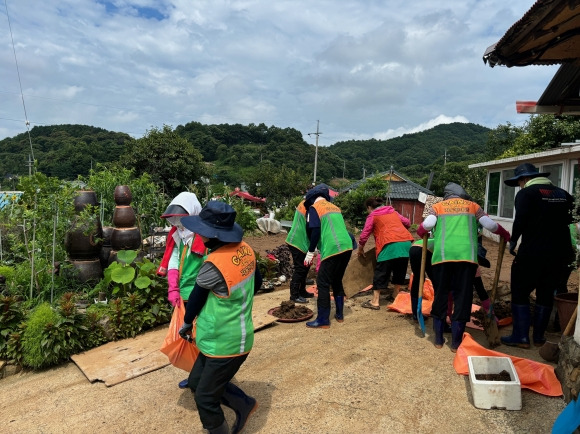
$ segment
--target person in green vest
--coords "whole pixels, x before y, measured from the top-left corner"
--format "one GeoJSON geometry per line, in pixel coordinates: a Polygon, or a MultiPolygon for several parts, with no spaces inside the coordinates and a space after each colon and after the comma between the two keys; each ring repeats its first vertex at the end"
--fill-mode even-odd
{"type": "Polygon", "coordinates": [[[231,382],[233,378],[249,355],[254,343],[254,330],[252,315],[254,295],[261,287],[262,279],[257,266],[255,253],[251,247],[242,240],[244,230],[235,222],[236,212],[228,203],[210,200],[197,216],[184,217],[181,222],[186,228],[200,235],[210,252],[201,268],[186,308],[184,322],[179,332],[181,337],[196,344],[200,352],[188,377],[188,387],[192,390],[203,427],[213,434],[231,433],[229,428],[220,403],[234,410],[237,418],[231,431],[236,434],[243,429],[249,417],[258,407],[257,401],[231,382]],[[196,320],[196,332],[194,340],[192,333],[194,320],[196,320]]]}
{"type": "Polygon", "coordinates": [[[316,281],[318,293],[317,306],[317,319],[306,323],[307,328],[330,328],[330,288],[332,287],[336,308],[335,317],[338,322],[343,322],[344,318],[343,310],[345,294],[342,280],[353,250],[353,240],[348,232],[340,209],[330,202],[329,188],[322,183],[308,191],[305,198],[305,206],[307,210],[307,229],[309,233],[310,244],[304,262],[304,266],[310,266],[313,260],[316,247],[320,252],[320,268],[318,272],[316,281]]]}
{"type": "Polygon", "coordinates": [[[304,205],[305,201],[303,199],[296,208],[292,224],[287,236],[286,241],[292,256],[293,264],[293,272],[290,283],[290,300],[302,304],[308,303],[307,299],[314,296],[306,291],[306,281],[310,266],[303,263],[310,244],[306,228],[306,209],[304,205]]]}
{"type": "Polygon", "coordinates": [[[436,348],[442,348],[445,341],[443,336],[448,306],[448,294],[452,294],[454,305],[451,321],[451,330],[452,334],[451,349],[454,353],[461,343],[466,323],[471,319],[471,307],[473,299],[473,284],[478,265],[478,235],[477,226],[478,222],[487,230],[509,241],[510,235],[503,227],[492,220],[477,203],[462,198],[468,195],[461,186],[451,182],[444,189],[444,200],[433,205],[428,215],[417,229],[417,235],[421,237],[432,229],[434,241],[432,261],[433,280],[435,296],[431,312],[435,337],[434,342],[436,348]]]}
{"type": "MultiPolygon", "coordinates": [[[[184,217],[199,214],[202,208],[195,194],[190,192],[180,192],[171,202],[161,217],[171,224],[172,228],[166,239],[166,251],[164,255],[168,285],[168,300],[174,308],[183,301],[185,306],[194,287],[199,270],[205,260],[206,249],[200,236],[186,229],[180,221],[184,217]]],[[[178,386],[183,389],[187,387],[187,379],[180,381],[178,386]]]]}

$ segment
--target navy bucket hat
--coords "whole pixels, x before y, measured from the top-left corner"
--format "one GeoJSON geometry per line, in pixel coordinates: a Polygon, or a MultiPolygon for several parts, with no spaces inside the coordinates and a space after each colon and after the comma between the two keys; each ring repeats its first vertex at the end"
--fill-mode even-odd
{"type": "Polygon", "coordinates": [[[243,235],[243,229],[239,224],[235,223],[236,211],[229,205],[220,201],[209,201],[199,214],[199,215],[183,217],[180,222],[184,227],[195,233],[210,239],[217,239],[223,242],[234,243],[241,242],[243,235]]]}
{"type": "Polygon", "coordinates": [[[514,168],[514,177],[508,179],[503,182],[509,186],[514,187],[518,186],[518,181],[523,177],[528,177],[532,178],[542,176],[549,176],[551,172],[539,172],[539,169],[530,163],[524,163],[514,168]]]}

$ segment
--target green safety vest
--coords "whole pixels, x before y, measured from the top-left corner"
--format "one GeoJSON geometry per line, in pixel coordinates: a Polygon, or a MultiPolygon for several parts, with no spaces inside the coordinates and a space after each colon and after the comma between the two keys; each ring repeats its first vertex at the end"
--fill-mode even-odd
{"type": "Polygon", "coordinates": [[[305,253],[308,251],[310,242],[307,235],[306,226],[306,209],[304,206],[304,200],[297,207],[294,216],[291,228],[286,239],[286,243],[300,250],[305,253]]]}
{"type": "Polygon", "coordinates": [[[432,265],[443,262],[471,262],[477,264],[477,239],[478,235],[476,214],[480,206],[473,202],[458,198],[455,198],[437,203],[433,207],[437,217],[437,223],[433,230],[434,238],[434,247],[432,259],[432,265]]]}
{"type": "Polygon", "coordinates": [[[208,255],[206,261],[212,263],[221,273],[225,280],[228,290],[228,296],[219,296],[211,292],[196,321],[196,343],[200,351],[205,355],[211,357],[231,357],[246,354],[252,349],[254,338],[254,330],[252,316],[256,262],[255,254],[250,246],[243,242],[225,245],[208,255]]]}
{"type": "Polygon", "coordinates": [[[321,260],[341,253],[352,249],[352,241],[348,232],[342,215],[340,209],[336,206],[325,200],[314,202],[312,206],[316,211],[321,221],[321,233],[320,240],[318,244],[318,248],[320,252],[321,260]]]}

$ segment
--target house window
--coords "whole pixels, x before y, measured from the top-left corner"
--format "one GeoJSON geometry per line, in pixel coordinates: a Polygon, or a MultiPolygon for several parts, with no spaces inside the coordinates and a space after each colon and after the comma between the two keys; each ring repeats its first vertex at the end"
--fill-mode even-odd
{"type": "Polygon", "coordinates": [[[513,176],[513,169],[509,169],[501,172],[491,172],[489,175],[489,179],[487,197],[487,214],[507,218],[513,218],[515,192],[516,188],[505,185],[503,181],[513,176]]]}
{"type": "Polygon", "coordinates": [[[579,167],[577,162],[573,162],[572,165],[572,179],[571,181],[570,188],[566,190],[572,195],[575,196],[577,183],[580,179],[580,174],[579,167]]]}
{"type": "Polygon", "coordinates": [[[491,215],[498,215],[499,196],[501,176],[501,172],[493,172],[489,174],[489,180],[487,198],[487,213],[491,215]]]}
{"type": "MultiPolygon", "coordinates": [[[[507,218],[513,218],[514,212],[514,200],[515,196],[516,188],[508,186],[504,183],[502,181],[500,185],[501,187],[501,211],[499,216],[507,218]]],[[[508,170],[504,170],[501,172],[502,176],[502,180],[506,180],[513,176],[513,168],[508,170]]]]}
{"type": "Polygon", "coordinates": [[[563,168],[562,164],[553,164],[551,165],[546,165],[542,167],[541,172],[549,172],[550,174],[548,177],[553,184],[559,187],[562,187],[562,172],[563,168]]]}

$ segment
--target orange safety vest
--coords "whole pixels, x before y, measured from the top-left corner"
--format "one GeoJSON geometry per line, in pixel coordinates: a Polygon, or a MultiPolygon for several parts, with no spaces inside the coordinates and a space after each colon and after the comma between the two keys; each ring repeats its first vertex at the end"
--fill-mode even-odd
{"type": "Polygon", "coordinates": [[[375,238],[376,249],[376,256],[378,257],[384,246],[396,242],[412,241],[415,239],[410,232],[404,226],[396,212],[392,212],[392,213],[373,216],[373,234],[375,238]]]}
{"type": "Polygon", "coordinates": [[[254,282],[256,266],[256,258],[253,250],[248,244],[243,242],[225,245],[210,253],[206,260],[214,265],[224,277],[228,290],[228,296],[219,296],[213,292],[209,294],[208,298],[197,319],[196,326],[196,343],[202,353],[211,357],[230,357],[246,354],[251,350],[254,340],[254,330],[252,318],[252,311],[254,295],[254,282]]]}

